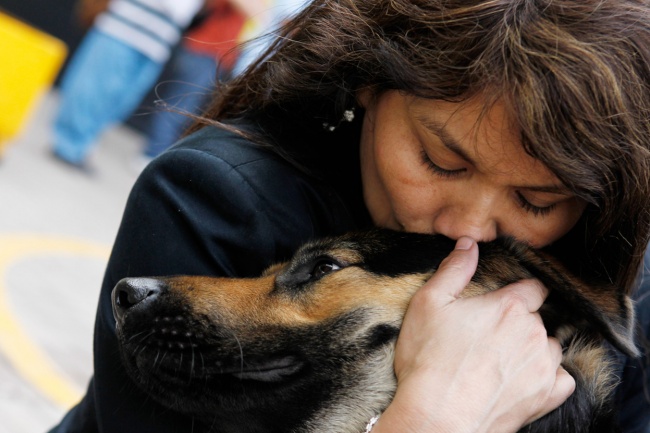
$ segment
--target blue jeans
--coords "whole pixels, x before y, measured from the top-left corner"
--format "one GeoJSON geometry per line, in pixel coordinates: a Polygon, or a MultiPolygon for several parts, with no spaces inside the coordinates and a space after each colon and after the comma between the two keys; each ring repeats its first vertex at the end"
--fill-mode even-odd
{"type": "Polygon", "coordinates": [[[163,75],[169,78],[158,84],[155,89],[156,99],[163,101],[153,114],[145,131],[148,138],[145,155],[152,158],[157,156],[173,144],[182,134],[191,122],[190,114],[199,114],[210,99],[215,88],[215,80],[225,80],[230,72],[217,67],[216,59],[212,56],[191,51],[182,44],[175,49],[163,75]]]}
{"type": "Polygon", "coordinates": [[[137,107],[142,98],[155,82],[164,65],[155,61],[129,46],[99,31],[91,29],[83,40],[66,69],[62,78],[60,89],[60,103],[54,125],[54,137],[53,150],[61,157],[77,164],[84,160],[99,136],[109,125],[125,120],[137,107]]]}

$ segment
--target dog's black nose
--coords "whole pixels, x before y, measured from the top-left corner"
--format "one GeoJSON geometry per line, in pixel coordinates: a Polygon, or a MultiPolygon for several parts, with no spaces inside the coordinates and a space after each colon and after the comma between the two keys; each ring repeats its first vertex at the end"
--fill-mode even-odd
{"type": "Polygon", "coordinates": [[[121,322],[126,312],[136,305],[145,301],[149,302],[156,298],[161,292],[162,283],[159,280],[151,278],[124,278],[118,282],[112,292],[112,303],[114,316],[117,322],[121,322]]]}

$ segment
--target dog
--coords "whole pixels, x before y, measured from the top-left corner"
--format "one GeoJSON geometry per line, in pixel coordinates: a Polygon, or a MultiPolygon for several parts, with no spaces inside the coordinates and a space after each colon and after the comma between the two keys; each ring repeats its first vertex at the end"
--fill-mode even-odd
{"type": "MultiPolygon", "coordinates": [[[[121,280],[113,290],[112,299],[121,356],[132,379],[154,399],[167,407],[194,417],[212,431],[223,433],[284,432],[306,433],[310,432],[361,433],[369,419],[388,407],[397,385],[393,369],[394,349],[404,314],[413,293],[428,280],[456,243],[440,235],[415,234],[376,229],[316,241],[301,247],[290,261],[270,267],[260,278],[242,279],[203,277],[129,278],[121,280]]],[[[510,238],[479,244],[479,267],[462,296],[481,294],[525,278],[537,278],[551,291],[540,312],[549,334],[558,337],[564,349],[563,366],[576,379],[576,390],[561,407],[520,430],[531,433],[611,433],[617,431],[611,395],[616,381],[607,344],[633,357],[638,353],[634,343],[632,302],[622,291],[610,286],[591,287],[570,275],[552,258],[510,238]]]]}

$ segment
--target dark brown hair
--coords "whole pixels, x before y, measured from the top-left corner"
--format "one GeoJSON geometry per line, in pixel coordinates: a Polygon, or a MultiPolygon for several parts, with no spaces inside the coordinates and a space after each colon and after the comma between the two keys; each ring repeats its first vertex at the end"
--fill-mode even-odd
{"type": "MultiPolygon", "coordinates": [[[[571,243],[567,257],[578,254],[586,260],[575,264],[592,277],[610,281],[627,290],[631,288],[648,241],[650,224],[650,2],[641,0],[316,0],[284,27],[266,55],[224,88],[195,129],[206,123],[220,123],[239,118],[260,120],[260,124],[317,127],[324,122],[336,122],[347,107],[354,106],[359,89],[370,89],[377,95],[392,88],[425,98],[462,101],[479,94],[488,96],[490,101],[504,100],[520,129],[522,142],[527,152],[547,165],[569,189],[589,203],[584,217],[568,237],[571,243]]],[[[286,155],[283,141],[259,136],[255,139],[268,143],[286,155]]],[[[563,251],[570,244],[560,242],[563,251]]]]}

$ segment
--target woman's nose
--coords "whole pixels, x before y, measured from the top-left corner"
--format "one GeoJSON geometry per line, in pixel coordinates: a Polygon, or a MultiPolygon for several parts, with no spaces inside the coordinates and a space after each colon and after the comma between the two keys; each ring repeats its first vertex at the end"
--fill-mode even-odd
{"type": "Polygon", "coordinates": [[[484,200],[480,202],[466,203],[458,203],[446,207],[438,214],[434,223],[434,232],[444,235],[453,239],[457,239],[463,236],[467,236],[477,241],[489,241],[495,239],[499,233],[499,224],[494,211],[489,200],[484,200]]]}

